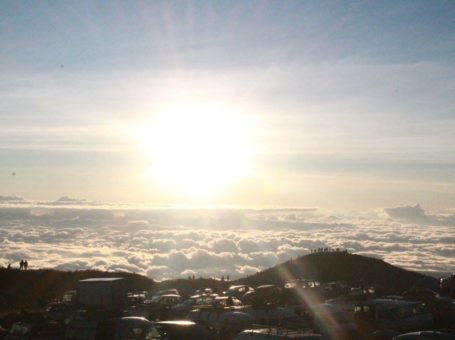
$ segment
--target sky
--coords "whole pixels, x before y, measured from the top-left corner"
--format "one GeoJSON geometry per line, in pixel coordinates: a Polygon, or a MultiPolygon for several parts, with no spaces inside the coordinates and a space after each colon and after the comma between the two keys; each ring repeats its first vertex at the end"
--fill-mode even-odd
{"type": "Polygon", "coordinates": [[[372,209],[420,204],[428,210],[451,210],[455,197],[455,3],[451,1],[132,1],[125,2],[82,1],[1,1],[0,9],[0,195],[20,197],[33,201],[50,201],[66,196],[92,201],[156,206],[186,204],[252,207],[321,207],[325,209],[372,209]]]}

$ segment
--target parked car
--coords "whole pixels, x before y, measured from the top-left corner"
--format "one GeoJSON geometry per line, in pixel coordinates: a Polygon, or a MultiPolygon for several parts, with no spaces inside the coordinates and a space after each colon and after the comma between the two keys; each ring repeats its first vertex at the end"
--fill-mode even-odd
{"type": "Polygon", "coordinates": [[[420,331],[418,332],[413,332],[400,335],[393,338],[395,340],[412,340],[416,339],[421,340],[451,340],[455,339],[455,334],[454,332],[432,331],[420,331]]]}
{"type": "Polygon", "coordinates": [[[170,306],[180,303],[182,299],[180,295],[176,294],[164,294],[160,295],[156,295],[154,296],[149,300],[144,301],[146,302],[159,303],[170,306]]]}
{"type": "Polygon", "coordinates": [[[239,299],[247,292],[255,290],[253,288],[246,285],[233,285],[229,287],[227,291],[224,292],[224,295],[229,296],[235,297],[239,299]]]}
{"type": "Polygon", "coordinates": [[[149,336],[147,340],[151,339],[174,340],[210,340],[215,338],[214,334],[210,334],[204,327],[194,322],[190,321],[180,321],[174,320],[172,321],[165,321],[155,322],[153,327],[149,332],[149,336]]]}
{"type": "Polygon", "coordinates": [[[433,319],[431,314],[424,304],[420,302],[405,301],[384,299],[372,299],[361,303],[355,307],[354,318],[359,327],[365,332],[381,329],[389,329],[401,332],[409,332],[419,330],[427,330],[433,328],[433,319]]]}
{"type": "Polygon", "coordinates": [[[357,337],[357,330],[356,326],[343,310],[331,304],[321,304],[312,307],[313,330],[331,339],[352,339],[357,337]]]}
{"type": "Polygon", "coordinates": [[[65,338],[67,340],[92,340],[96,338],[96,331],[98,323],[98,318],[89,314],[85,310],[81,310],[75,312],[69,319],[66,329],[65,338]]]}
{"type": "Polygon", "coordinates": [[[342,310],[347,313],[353,313],[356,306],[360,304],[363,301],[367,300],[364,295],[352,294],[345,294],[347,295],[342,295],[336,298],[326,300],[325,302],[336,306],[342,310]]]}
{"type": "Polygon", "coordinates": [[[3,328],[4,327],[0,326],[0,339],[4,339],[4,338],[9,332],[8,333],[7,329],[3,328]]]}
{"type": "Polygon", "coordinates": [[[282,290],[275,285],[260,285],[255,290],[246,292],[243,296],[241,300],[244,305],[248,304],[256,306],[270,304],[278,303],[282,296],[282,290]]]}
{"type": "Polygon", "coordinates": [[[12,325],[11,329],[8,334],[3,338],[6,340],[61,340],[64,336],[64,330],[59,323],[51,321],[38,321],[33,323],[21,322],[17,322],[12,325]]]}
{"type": "Polygon", "coordinates": [[[116,318],[103,320],[99,321],[96,327],[96,340],[128,340],[132,339],[137,340],[146,340],[153,339],[154,330],[153,329],[154,325],[155,324],[144,318],[136,317],[124,317],[120,318],[116,318]]]}
{"type": "Polygon", "coordinates": [[[65,340],[125,340],[133,339],[138,340],[153,339],[150,334],[153,334],[153,323],[144,318],[138,317],[127,317],[105,318],[101,316],[95,317],[88,317],[84,318],[81,316],[76,319],[72,319],[68,325],[65,340]]]}
{"type": "Polygon", "coordinates": [[[322,335],[309,332],[291,330],[279,328],[265,328],[261,329],[251,329],[245,330],[240,333],[234,337],[234,340],[270,340],[291,339],[295,340],[306,339],[304,340],[318,339],[320,340],[325,339],[322,335]]]}
{"type": "Polygon", "coordinates": [[[65,326],[68,322],[69,318],[75,310],[75,305],[71,304],[62,303],[58,303],[56,304],[52,304],[48,306],[45,313],[45,317],[49,320],[55,321],[60,323],[65,326]]]}
{"type": "Polygon", "coordinates": [[[198,295],[194,295],[182,302],[171,306],[172,315],[177,318],[181,317],[185,317],[191,310],[197,307],[204,306],[212,306],[216,304],[215,300],[219,298],[217,294],[200,294],[198,295]]]}
{"type": "Polygon", "coordinates": [[[216,333],[223,329],[232,331],[234,328],[238,332],[251,325],[255,320],[253,316],[243,311],[230,308],[202,307],[192,310],[188,315],[188,319],[205,327],[209,330],[216,333]]]}
{"type": "Polygon", "coordinates": [[[214,298],[213,305],[222,307],[241,306],[242,306],[242,302],[238,299],[236,297],[228,296],[218,296],[214,298]]]}
{"type": "Polygon", "coordinates": [[[293,309],[285,307],[274,307],[258,308],[252,307],[250,308],[245,308],[243,311],[249,314],[254,317],[256,323],[263,325],[275,326],[298,327],[303,325],[303,320],[293,309]]]}
{"type": "Polygon", "coordinates": [[[142,317],[147,319],[151,321],[156,321],[170,319],[168,318],[174,317],[170,306],[162,303],[156,302],[145,301],[144,303],[128,307],[124,310],[124,314],[130,316],[142,317]]]}

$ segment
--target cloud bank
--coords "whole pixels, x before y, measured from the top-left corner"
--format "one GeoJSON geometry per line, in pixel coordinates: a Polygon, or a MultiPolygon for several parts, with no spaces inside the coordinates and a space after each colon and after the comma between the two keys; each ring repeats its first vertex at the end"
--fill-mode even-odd
{"type": "Polygon", "coordinates": [[[233,278],[249,275],[294,257],[306,254],[318,247],[345,248],[352,252],[383,259],[393,264],[409,269],[421,271],[455,271],[455,215],[426,213],[419,205],[392,208],[364,213],[355,212],[343,213],[326,212],[316,209],[140,209],[99,206],[77,199],[60,200],[57,206],[43,203],[32,205],[4,203],[0,205],[0,265],[11,263],[17,266],[18,260],[27,258],[32,268],[50,267],[65,270],[94,269],[115,271],[119,270],[140,273],[157,280],[194,275],[203,277],[229,275],[233,278]]]}

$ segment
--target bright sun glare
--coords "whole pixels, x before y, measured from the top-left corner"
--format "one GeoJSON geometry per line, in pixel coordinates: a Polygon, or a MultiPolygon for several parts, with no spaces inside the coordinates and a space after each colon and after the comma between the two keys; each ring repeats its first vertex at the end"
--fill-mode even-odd
{"type": "Polygon", "coordinates": [[[144,150],[150,161],[150,173],[154,182],[165,189],[192,199],[206,199],[220,194],[234,182],[248,176],[251,164],[253,123],[252,118],[240,112],[223,105],[194,103],[182,103],[162,110],[147,123],[139,129],[137,135],[144,150]]]}

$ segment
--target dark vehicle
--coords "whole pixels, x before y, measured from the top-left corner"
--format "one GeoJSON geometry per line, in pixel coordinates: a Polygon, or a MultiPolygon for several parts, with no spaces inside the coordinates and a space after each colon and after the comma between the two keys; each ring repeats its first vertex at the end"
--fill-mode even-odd
{"type": "Polygon", "coordinates": [[[254,306],[270,304],[278,303],[282,297],[282,290],[275,285],[260,285],[255,290],[246,292],[241,299],[242,303],[246,305],[249,304],[254,306]]]}
{"type": "Polygon", "coordinates": [[[210,334],[204,327],[195,323],[191,321],[162,321],[154,323],[154,327],[150,330],[148,339],[183,340],[206,340],[215,339],[214,334],[210,334]]]}
{"type": "Polygon", "coordinates": [[[349,319],[343,311],[335,306],[328,304],[320,304],[312,308],[313,320],[313,329],[331,339],[352,339],[356,337],[357,333],[356,325],[349,319]]]}
{"type": "Polygon", "coordinates": [[[228,296],[219,296],[214,298],[213,304],[214,306],[225,307],[238,306],[242,306],[242,302],[238,299],[234,297],[228,296]]]}
{"type": "Polygon", "coordinates": [[[70,340],[117,340],[136,339],[140,340],[144,339],[153,339],[150,334],[153,333],[153,323],[144,318],[136,317],[121,317],[117,318],[87,317],[86,318],[80,317],[77,319],[72,319],[68,325],[65,339],[70,340]]]}
{"type": "Polygon", "coordinates": [[[454,332],[432,331],[418,331],[420,332],[415,332],[403,334],[393,338],[395,340],[403,340],[407,339],[411,340],[415,339],[424,340],[451,340],[455,339],[455,334],[454,332]]]}
{"type": "Polygon", "coordinates": [[[364,302],[355,307],[354,319],[359,328],[364,332],[383,329],[395,330],[401,332],[407,332],[419,330],[425,330],[432,329],[433,325],[433,319],[431,314],[422,302],[416,302],[395,300],[383,299],[373,299],[364,302]]]}
{"type": "Polygon", "coordinates": [[[128,304],[128,305],[132,305],[142,303],[146,300],[146,294],[145,292],[141,293],[131,293],[131,292],[127,294],[128,304]]]}
{"type": "Polygon", "coordinates": [[[285,307],[272,307],[268,306],[263,308],[261,307],[257,307],[245,308],[243,311],[251,315],[255,319],[255,323],[258,324],[272,326],[281,326],[291,328],[296,328],[301,327],[305,324],[303,320],[293,309],[285,307]]]}
{"type": "Polygon", "coordinates": [[[174,315],[172,311],[170,306],[162,303],[156,302],[151,302],[146,300],[144,303],[132,306],[125,309],[124,313],[129,316],[143,317],[151,321],[167,320],[173,317],[174,315]]]}
{"type": "Polygon", "coordinates": [[[175,317],[184,317],[193,309],[197,307],[204,306],[212,306],[215,302],[219,295],[213,294],[202,294],[200,295],[194,295],[189,298],[181,303],[176,304],[171,307],[172,315],[175,317]]]}
{"type": "Polygon", "coordinates": [[[122,340],[133,339],[137,340],[154,339],[154,324],[146,319],[137,317],[125,317],[121,318],[117,318],[99,321],[96,328],[96,340],[122,340]]]}
{"type": "Polygon", "coordinates": [[[266,328],[262,329],[251,329],[245,330],[235,336],[234,340],[246,340],[250,339],[255,340],[267,340],[292,339],[296,340],[305,339],[325,339],[322,335],[310,333],[302,331],[295,331],[278,328],[266,328]]]}
{"type": "Polygon", "coordinates": [[[85,311],[76,311],[69,319],[66,329],[65,339],[70,340],[92,340],[96,338],[96,331],[98,323],[98,317],[90,315],[85,311]]]}
{"type": "Polygon", "coordinates": [[[453,274],[448,277],[440,279],[440,290],[443,295],[448,297],[455,298],[455,274],[453,274]]]}
{"type": "Polygon", "coordinates": [[[437,293],[429,289],[415,289],[407,291],[403,295],[407,300],[423,302],[428,309],[432,314],[434,321],[435,327],[439,329],[448,328],[455,329],[455,300],[451,298],[447,297],[442,297],[437,293]]]}
{"type": "Polygon", "coordinates": [[[176,295],[180,295],[179,291],[176,289],[166,289],[158,291],[154,294],[154,296],[169,295],[167,294],[176,295]]]}
{"type": "Polygon", "coordinates": [[[181,302],[181,296],[176,294],[163,294],[161,295],[157,295],[153,296],[150,300],[147,300],[144,302],[159,303],[166,305],[172,306],[181,302]]]}
{"type": "Polygon", "coordinates": [[[243,295],[247,292],[255,290],[253,288],[246,285],[233,285],[229,287],[229,288],[225,293],[224,291],[224,295],[229,296],[235,297],[239,299],[241,299],[243,295]]]}
{"type": "Polygon", "coordinates": [[[212,333],[220,336],[230,338],[241,331],[251,326],[255,322],[255,318],[247,312],[230,308],[202,307],[191,311],[188,315],[188,318],[192,321],[202,325],[212,333]]]}
{"type": "Polygon", "coordinates": [[[38,322],[30,323],[22,322],[18,322],[14,323],[8,335],[5,336],[4,339],[9,340],[61,340],[64,336],[64,329],[56,322],[51,322],[42,321],[38,322]]]}
{"type": "Polygon", "coordinates": [[[175,305],[171,307],[172,315],[175,317],[185,317],[197,304],[196,300],[192,297],[191,297],[181,303],[175,305]]]}
{"type": "Polygon", "coordinates": [[[53,304],[49,306],[46,310],[45,315],[46,319],[50,320],[55,321],[65,326],[68,322],[70,317],[75,310],[75,306],[71,304],[59,303],[55,304],[53,304]]]}
{"type": "Polygon", "coordinates": [[[428,308],[432,312],[436,328],[446,328],[455,329],[455,300],[450,298],[440,297],[442,298],[435,299],[432,304],[427,304],[428,308]]]}
{"type": "Polygon", "coordinates": [[[3,339],[8,333],[8,331],[4,328],[1,326],[0,327],[0,339],[3,339]]]}
{"type": "Polygon", "coordinates": [[[75,304],[76,302],[76,294],[77,294],[76,290],[71,290],[64,292],[61,299],[61,303],[66,304],[75,304]]]}
{"type": "Polygon", "coordinates": [[[300,306],[304,305],[309,306],[323,302],[322,296],[323,292],[319,282],[311,280],[296,280],[291,282],[286,283],[284,288],[280,302],[287,306],[300,306]]]}
{"type": "Polygon", "coordinates": [[[340,282],[328,282],[321,285],[322,290],[322,294],[325,299],[330,299],[338,297],[349,293],[349,287],[346,283],[340,282]]]}

